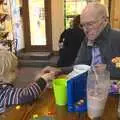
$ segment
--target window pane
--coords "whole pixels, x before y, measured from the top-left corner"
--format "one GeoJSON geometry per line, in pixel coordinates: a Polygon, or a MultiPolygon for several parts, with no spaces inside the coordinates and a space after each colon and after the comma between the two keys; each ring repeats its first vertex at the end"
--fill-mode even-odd
{"type": "Polygon", "coordinates": [[[46,45],[46,34],[45,30],[46,32],[45,25],[45,15],[44,4],[44,0],[29,0],[29,8],[30,24],[31,40],[31,45],[46,45]]]}
{"type": "Polygon", "coordinates": [[[66,28],[70,27],[70,23],[74,16],[79,15],[77,14],[81,14],[82,10],[83,10],[87,3],[87,0],[65,0],[65,22],[66,28]]]}

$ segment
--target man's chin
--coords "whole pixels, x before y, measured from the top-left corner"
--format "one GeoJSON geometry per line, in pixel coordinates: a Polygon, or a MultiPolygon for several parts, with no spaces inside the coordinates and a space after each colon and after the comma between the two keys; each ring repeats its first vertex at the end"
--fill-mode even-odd
{"type": "Polygon", "coordinates": [[[88,36],[88,40],[92,42],[94,42],[95,38],[96,39],[95,35],[94,37],[92,36],[88,36]]]}

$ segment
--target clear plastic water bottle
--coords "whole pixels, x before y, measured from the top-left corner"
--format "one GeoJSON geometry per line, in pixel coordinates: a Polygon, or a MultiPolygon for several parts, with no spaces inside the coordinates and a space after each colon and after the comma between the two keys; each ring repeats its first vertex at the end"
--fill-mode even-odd
{"type": "Polygon", "coordinates": [[[100,120],[102,115],[103,115],[104,110],[107,99],[108,93],[109,93],[110,81],[110,72],[106,69],[106,65],[104,64],[99,64],[97,65],[92,67],[90,71],[88,71],[87,87],[87,97],[88,117],[93,120],[100,120]]]}

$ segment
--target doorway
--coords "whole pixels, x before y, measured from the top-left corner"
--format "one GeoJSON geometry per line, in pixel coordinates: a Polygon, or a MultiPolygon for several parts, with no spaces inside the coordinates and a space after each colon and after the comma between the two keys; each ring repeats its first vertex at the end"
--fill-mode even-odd
{"type": "Polygon", "coordinates": [[[43,52],[45,51],[50,52],[52,51],[52,35],[51,18],[51,0],[23,0],[23,21],[24,33],[25,49],[26,52],[30,52],[34,51],[43,52]]]}

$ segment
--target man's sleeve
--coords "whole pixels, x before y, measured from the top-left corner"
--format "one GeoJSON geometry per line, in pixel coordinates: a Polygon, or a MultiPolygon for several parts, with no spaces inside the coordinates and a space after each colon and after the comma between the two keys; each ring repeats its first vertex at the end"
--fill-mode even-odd
{"type": "Polygon", "coordinates": [[[81,47],[79,48],[77,56],[74,63],[75,65],[83,63],[82,62],[82,60],[84,56],[83,57],[84,47],[84,42],[82,42],[81,45],[81,47]]]}

